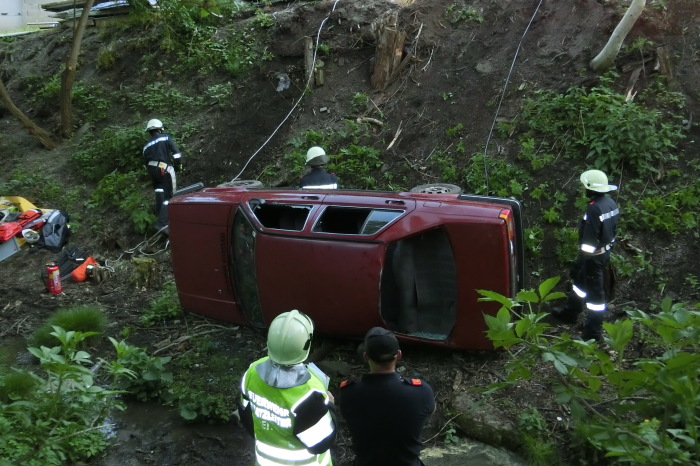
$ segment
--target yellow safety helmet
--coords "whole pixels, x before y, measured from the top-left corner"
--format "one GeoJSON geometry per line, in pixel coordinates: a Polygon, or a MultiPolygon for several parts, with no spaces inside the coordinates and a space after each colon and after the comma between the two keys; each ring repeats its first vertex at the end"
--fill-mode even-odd
{"type": "Polygon", "coordinates": [[[267,344],[269,357],[274,362],[281,365],[289,366],[297,364],[306,360],[308,356],[313,335],[314,325],[311,319],[306,315],[297,310],[293,310],[279,315],[271,322],[268,332],[267,344]]]}

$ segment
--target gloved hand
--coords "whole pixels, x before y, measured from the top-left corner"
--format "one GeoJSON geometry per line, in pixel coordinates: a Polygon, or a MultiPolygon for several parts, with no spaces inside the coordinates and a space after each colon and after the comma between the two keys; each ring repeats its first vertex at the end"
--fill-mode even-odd
{"type": "Polygon", "coordinates": [[[174,164],[175,173],[176,172],[182,172],[184,169],[184,167],[181,161],[176,161],[174,164]]]}

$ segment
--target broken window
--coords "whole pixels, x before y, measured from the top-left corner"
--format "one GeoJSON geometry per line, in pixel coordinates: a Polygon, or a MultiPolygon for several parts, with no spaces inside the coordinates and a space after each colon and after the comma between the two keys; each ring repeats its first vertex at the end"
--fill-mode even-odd
{"type": "Polygon", "coordinates": [[[378,232],[398,217],[403,214],[403,210],[393,210],[375,209],[351,207],[328,206],[321,215],[319,220],[313,228],[313,232],[330,233],[364,235],[372,235],[378,232]]]}
{"type": "Polygon", "coordinates": [[[302,231],[307,219],[312,206],[304,205],[295,205],[268,203],[260,202],[257,199],[255,203],[251,201],[250,206],[253,213],[261,224],[266,228],[294,231],[302,231]]]}

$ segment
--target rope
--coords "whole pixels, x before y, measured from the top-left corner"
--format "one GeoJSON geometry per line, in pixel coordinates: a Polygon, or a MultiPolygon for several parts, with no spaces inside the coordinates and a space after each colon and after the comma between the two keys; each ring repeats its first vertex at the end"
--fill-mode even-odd
{"type": "MultiPolygon", "coordinates": [[[[125,254],[132,254],[139,253],[145,256],[151,256],[156,255],[168,249],[169,245],[169,237],[166,241],[163,247],[153,252],[148,252],[144,251],[145,248],[153,246],[158,243],[162,235],[168,235],[163,231],[168,228],[168,224],[160,229],[149,238],[143,241],[132,248],[123,251],[123,253],[112,262],[116,263],[120,261],[125,254]]],[[[104,266],[109,272],[114,273],[115,271],[114,266],[109,264],[110,260],[105,260],[104,266]]]]}
{"type": "Polygon", "coordinates": [[[484,169],[486,188],[486,193],[488,196],[489,190],[487,159],[487,152],[488,148],[502,103],[505,95],[506,90],[518,56],[520,50],[525,37],[533,21],[539,10],[543,0],[540,0],[526,28],[522,35],[515,52],[503,89],[494,117],[485,145],[483,158],[484,160],[484,169]]]}
{"type": "Polygon", "coordinates": [[[310,86],[310,83],[313,76],[313,70],[316,64],[318,47],[320,42],[320,35],[325,22],[329,19],[331,14],[335,11],[336,6],[340,0],[336,0],[333,5],[332,9],[322,21],[317,32],[311,71],[307,80],[303,91],[293,106],[285,117],[263,143],[250,157],[246,162],[240,172],[231,180],[233,181],[237,180],[242,174],[250,163],[257,155],[270,141],[290,117],[296,109],[305,95],[310,86]]]}

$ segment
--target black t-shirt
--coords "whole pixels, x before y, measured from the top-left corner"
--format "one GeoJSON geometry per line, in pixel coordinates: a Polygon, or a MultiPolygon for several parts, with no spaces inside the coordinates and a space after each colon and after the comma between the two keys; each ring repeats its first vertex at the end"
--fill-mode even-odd
{"type": "Polygon", "coordinates": [[[355,466],[407,466],[420,465],[419,457],[422,447],[421,432],[428,417],[435,409],[435,402],[433,390],[427,383],[419,379],[404,379],[396,373],[386,374],[366,374],[359,380],[351,380],[342,383],[339,398],[340,409],[351,433],[356,459],[355,466]]]}

